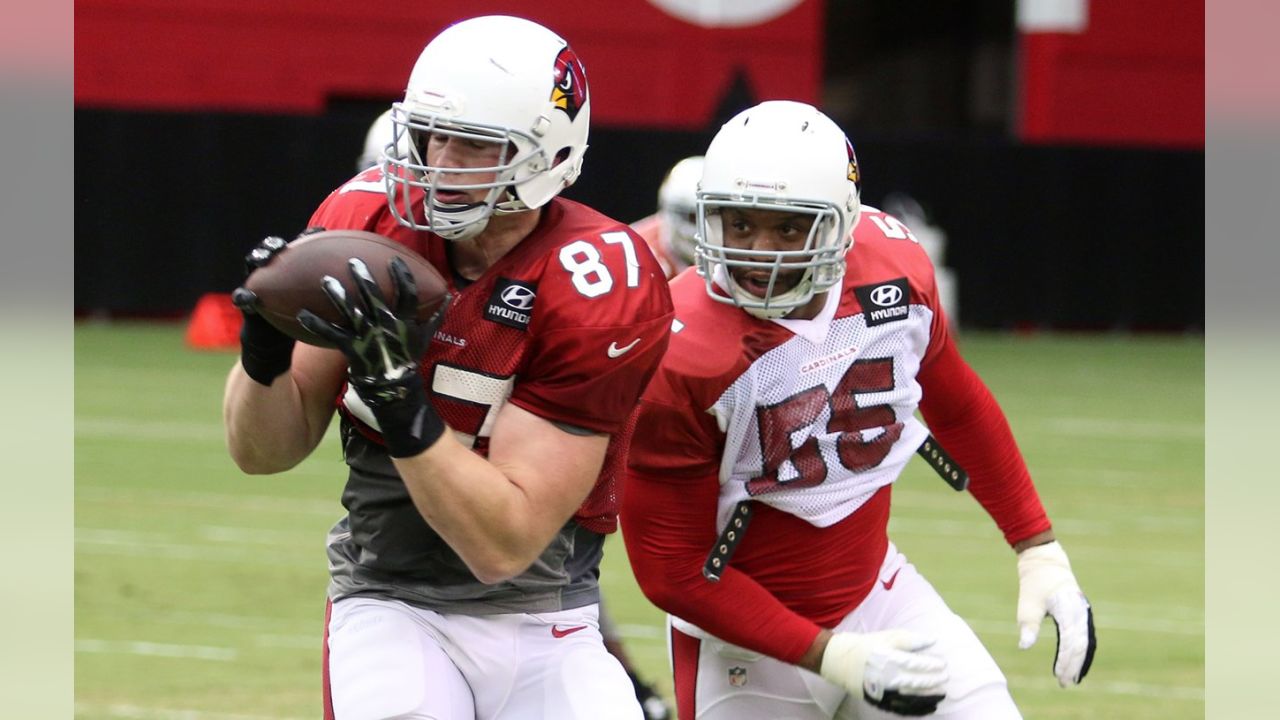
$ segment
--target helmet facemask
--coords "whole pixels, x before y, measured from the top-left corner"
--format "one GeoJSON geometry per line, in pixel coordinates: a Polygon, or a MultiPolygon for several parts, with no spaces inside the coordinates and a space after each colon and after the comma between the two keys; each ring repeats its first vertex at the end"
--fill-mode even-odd
{"type": "Polygon", "coordinates": [[[430,231],[448,240],[464,240],[474,237],[484,230],[493,214],[521,212],[529,209],[519,198],[515,191],[518,176],[538,172],[550,164],[542,148],[529,137],[512,129],[472,124],[465,125],[441,121],[437,116],[411,116],[403,104],[396,103],[392,114],[395,131],[394,147],[408,147],[407,153],[388,158],[390,169],[385,175],[389,206],[399,222],[414,229],[430,231]],[[443,135],[463,140],[498,144],[502,146],[497,164],[484,167],[446,167],[430,165],[427,158],[427,143],[432,135],[443,135]],[[467,203],[449,203],[438,199],[438,191],[472,192],[476,190],[488,190],[483,199],[467,203]],[[495,175],[490,182],[455,183],[449,179],[464,175],[491,174],[495,175]],[[412,188],[422,189],[424,195],[421,221],[410,200],[412,188]]]}
{"type": "Polygon", "coordinates": [[[715,301],[734,304],[754,316],[767,319],[783,318],[841,282],[845,271],[845,256],[853,243],[852,232],[860,216],[859,177],[854,149],[837,125],[813,106],[790,101],[767,101],[740,113],[723,125],[706,151],[696,198],[698,210],[697,266],[706,283],[706,291],[715,301]],[[766,249],[734,249],[725,246],[724,213],[733,209],[811,216],[813,221],[802,247],[781,251],[766,249]],[[751,281],[762,294],[750,292],[733,273],[747,270],[769,272],[767,284],[757,277],[751,281]],[[802,272],[796,284],[784,288],[783,273],[802,272]]]}
{"type": "Polygon", "coordinates": [[[848,249],[848,230],[841,221],[841,214],[833,204],[818,200],[793,200],[774,202],[758,197],[731,198],[700,193],[697,202],[699,231],[696,258],[698,273],[704,277],[709,295],[720,302],[735,304],[753,316],[768,319],[779,318],[810,302],[816,294],[824,292],[839,282],[844,273],[844,256],[848,249]],[[727,247],[724,243],[723,210],[733,208],[749,209],[812,216],[813,220],[804,244],[795,250],[775,251],[727,247]],[[761,297],[742,287],[734,277],[734,270],[764,269],[770,273],[766,293],[761,297]],[[801,271],[801,277],[788,289],[779,288],[782,276],[801,271]],[[727,297],[713,286],[718,285],[728,291],[727,297]]]}

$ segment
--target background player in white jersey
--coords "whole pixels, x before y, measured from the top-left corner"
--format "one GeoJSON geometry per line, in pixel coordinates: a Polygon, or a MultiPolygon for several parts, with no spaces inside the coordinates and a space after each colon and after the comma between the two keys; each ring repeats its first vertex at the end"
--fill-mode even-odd
{"type": "Polygon", "coordinates": [[[632,223],[633,227],[647,242],[670,278],[694,264],[696,224],[696,197],[697,185],[702,173],[703,156],[690,156],[679,161],[669,170],[659,188],[657,212],[632,223]]]}
{"type": "Polygon", "coordinates": [[[698,272],[687,271],[671,282],[677,317],[670,348],[641,402],[624,497],[624,537],[639,584],[650,599],[671,614],[674,681],[681,718],[881,718],[892,714],[997,720],[1019,717],[1002,674],[979,640],[887,538],[891,484],[931,431],[970,474],[970,489],[1018,553],[1020,645],[1030,646],[1046,613],[1053,616],[1060,636],[1053,671],[1063,686],[1079,682],[1089,669],[1095,645],[1091,611],[1054,534],[1002,412],[983,382],[962,359],[948,334],[927,256],[895,218],[860,204],[858,168],[852,146],[834,122],[809,105],[774,100],[751,108],[725,124],[708,148],[698,196],[698,272]],[[930,429],[914,418],[918,407],[930,429]]]}
{"type": "MultiPolygon", "coordinates": [[[[631,682],[637,699],[641,706],[645,720],[668,720],[671,716],[670,710],[655,688],[643,680],[635,667],[631,664],[617,625],[613,620],[602,597],[598,605],[599,629],[606,649],[619,661],[631,682]]],[[[384,152],[395,139],[390,109],[376,117],[367,130],[361,154],[357,159],[356,170],[361,171],[380,165],[384,152]]],[[[399,147],[390,151],[390,155],[394,156],[405,153],[402,141],[399,147]]],[[[689,192],[689,207],[693,207],[693,187],[689,192]]],[[[662,262],[655,249],[655,257],[662,262]]],[[[664,272],[667,266],[663,263],[664,272]]],[[[633,225],[639,233],[639,228],[633,225]]]]}
{"type": "MultiPolygon", "coordinates": [[[[293,467],[317,447],[338,405],[348,479],[341,498],[347,512],[329,534],[330,606],[325,648],[326,716],[344,720],[395,718],[641,718],[641,712],[621,665],[605,650],[597,627],[598,569],[605,535],[616,528],[615,480],[622,470],[631,413],[667,344],[672,313],[663,273],[640,239],[625,225],[556,195],[578,177],[587,143],[590,99],[584,69],[565,41],[539,24],[495,15],[451,25],[426,46],[413,69],[404,101],[392,105],[393,149],[384,166],[363,171],[332,193],[312,216],[309,226],[366,230],[385,235],[424,255],[447,277],[454,299],[438,322],[424,327],[383,307],[368,292],[355,299],[325,284],[333,303],[367,319],[344,330],[303,311],[302,322],[341,350],[292,343],[255,314],[256,299],[241,287],[234,295],[246,313],[241,358],[228,379],[223,411],[231,455],[247,473],[272,473],[293,467]]],[[[251,253],[250,264],[265,265],[283,243],[268,239],[251,253]]],[[[398,293],[412,292],[412,279],[398,274],[398,293]]],[[[357,284],[366,268],[350,261],[357,284]]]]}

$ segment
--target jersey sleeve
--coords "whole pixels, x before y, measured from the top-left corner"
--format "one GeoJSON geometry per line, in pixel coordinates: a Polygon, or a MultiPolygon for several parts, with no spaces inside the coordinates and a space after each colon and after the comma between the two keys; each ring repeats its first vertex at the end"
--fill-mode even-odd
{"type": "Polygon", "coordinates": [[[715,420],[709,413],[699,413],[694,409],[684,410],[669,403],[664,397],[668,380],[659,369],[659,374],[650,385],[637,411],[637,433],[642,441],[633,441],[629,456],[629,464],[642,474],[658,477],[718,477],[720,452],[715,420]]]}
{"type": "Polygon", "coordinates": [[[530,380],[518,382],[511,398],[512,402],[544,418],[606,433],[618,432],[628,418],[666,349],[671,317],[663,316],[639,322],[604,328],[574,327],[553,330],[540,335],[531,352],[534,358],[528,373],[530,380]]]}
{"type": "Polygon", "coordinates": [[[328,230],[347,229],[374,231],[385,212],[387,201],[380,170],[375,167],[363,171],[329,194],[313,214],[308,223],[308,227],[322,227],[328,230]]]}
{"type": "Polygon", "coordinates": [[[667,612],[690,622],[728,642],[792,663],[798,662],[821,630],[818,625],[789,609],[753,579],[729,565],[718,582],[710,582],[700,574],[705,558],[717,539],[716,520],[719,486],[717,474],[718,454],[698,454],[713,443],[689,437],[701,423],[696,410],[646,399],[638,409],[638,420],[622,494],[621,520],[625,545],[639,586],[650,601],[667,612]]]}
{"type": "Polygon", "coordinates": [[[944,335],[942,344],[933,350],[921,368],[918,378],[923,390],[920,408],[924,419],[939,442],[969,474],[971,493],[996,522],[1011,546],[1051,527],[1023,457],[1016,443],[1006,417],[987,386],[962,357],[950,337],[944,335]]]}
{"type": "Polygon", "coordinates": [[[605,242],[601,236],[569,243],[551,256],[537,288],[538,304],[529,330],[534,333],[530,354],[532,361],[524,377],[519,379],[510,401],[542,417],[605,433],[616,433],[629,418],[667,348],[674,310],[664,276],[651,254],[635,245],[643,243],[633,232],[618,230],[613,238],[625,237],[627,242],[605,242]]]}

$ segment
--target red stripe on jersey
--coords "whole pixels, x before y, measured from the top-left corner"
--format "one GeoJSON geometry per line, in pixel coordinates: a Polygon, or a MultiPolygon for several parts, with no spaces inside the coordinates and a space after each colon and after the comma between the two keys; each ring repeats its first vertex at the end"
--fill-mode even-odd
{"type": "Polygon", "coordinates": [[[681,632],[672,627],[670,631],[671,635],[673,674],[678,718],[694,718],[696,709],[696,691],[701,640],[681,632]]]}
{"type": "Polygon", "coordinates": [[[332,604],[332,600],[326,600],[322,649],[322,683],[323,705],[323,720],[336,720],[333,709],[329,667],[329,647],[328,643],[332,604]]]}

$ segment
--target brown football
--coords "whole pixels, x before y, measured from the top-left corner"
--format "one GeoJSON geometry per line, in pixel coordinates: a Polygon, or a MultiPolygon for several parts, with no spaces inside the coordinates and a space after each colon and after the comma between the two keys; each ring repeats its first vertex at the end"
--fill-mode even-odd
{"type": "Polygon", "coordinates": [[[257,269],[248,276],[244,287],[258,295],[260,314],[277,329],[302,342],[322,347],[334,347],[331,343],[305,329],[297,320],[298,313],[304,308],[335,324],[345,325],[342,317],[322,289],[322,277],[329,275],[340,281],[350,297],[358,298],[359,294],[348,265],[349,258],[359,258],[365,262],[391,308],[395,307],[397,299],[389,271],[389,262],[399,255],[407,264],[415,280],[418,297],[417,320],[428,321],[448,296],[447,283],[433,265],[419,254],[384,236],[358,230],[331,230],[305,236],[290,243],[276,254],[266,266],[257,269]]]}

